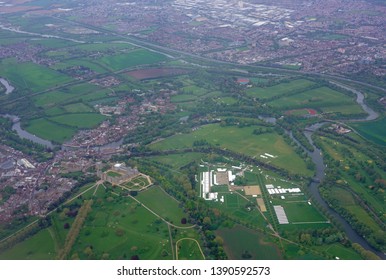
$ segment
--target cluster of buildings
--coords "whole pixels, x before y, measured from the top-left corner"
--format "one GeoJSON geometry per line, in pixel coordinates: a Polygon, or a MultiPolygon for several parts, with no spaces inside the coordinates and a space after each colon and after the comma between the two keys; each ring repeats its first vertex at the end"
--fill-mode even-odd
{"type": "Polygon", "coordinates": [[[147,1],[120,3],[108,1],[95,1],[90,5],[83,5],[82,9],[76,9],[63,13],[69,16],[75,16],[85,23],[97,26],[104,25],[115,26],[118,32],[135,36],[165,46],[222,60],[247,64],[259,62],[263,63],[292,66],[306,71],[328,73],[347,74],[365,71],[381,77],[386,75],[386,70],[375,62],[386,58],[385,41],[385,20],[386,7],[370,1],[352,1],[346,2],[331,0],[306,2],[279,0],[274,3],[267,1],[255,2],[257,1],[195,0],[175,0],[173,1],[147,1]]]}
{"type": "Polygon", "coordinates": [[[20,215],[40,215],[46,213],[47,209],[50,204],[58,199],[66,192],[72,189],[77,181],[67,178],[62,178],[57,174],[49,172],[52,162],[39,163],[23,153],[5,145],[0,145],[0,194],[1,198],[0,203],[0,222],[9,221],[15,216],[20,215]],[[12,191],[7,190],[11,195],[5,199],[1,194],[4,194],[6,188],[12,188],[12,191]]]}

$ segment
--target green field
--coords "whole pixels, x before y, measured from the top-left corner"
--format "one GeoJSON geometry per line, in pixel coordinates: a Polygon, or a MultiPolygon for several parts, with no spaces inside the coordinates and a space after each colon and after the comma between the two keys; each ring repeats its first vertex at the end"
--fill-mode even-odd
{"type": "Polygon", "coordinates": [[[102,114],[92,113],[87,113],[83,114],[69,114],[51,117],[49,120],[61,124],[78,128],[93,128],[106,119],[106,116],[100,115],[102,114]]]}
{"type": "Polygon", "coordinates": [[[98,91],[98,87],[87,83],[83,83],[85,84],[81,84],[63,88],[62,89],[49,92],[37,95],[32,98],[37,106],[46,107],[51,107],[59,104],[65,101],[68,101],[72,99],[76,99],[84,98],[84,95],[91,94],[95,96],[98,91]]]}
{"type": "Polygon", "coordinates": [[[46,119],[42,118],[40,119],[36,119],[29,121],[25,129],[29,132],[47,140],[53,141],[58,143],[62,143],[66,141],[71,139],[72,136],[76,133],[76,129],[54,123],[46,119]]]}
{"type": "Polygon", "coordinates": [[[271,101],[267,103],[274,107],[284,109],[312,108],[318,111],[320,110],[325,113],[335,112],[343,114],[356,114],[363,113],[363,111],[359,105],[354,101],[354,98],[344,95],[344,94],[327,87],[321,87],[314,89],[310,90],[293,95],[288,96],[284,96],[279,99],[271,101]]]}
{"type": "Polygon", "coordinates": [[[124,69],[140,65],[159,63],[160,62],[166,60],[166,58],[164,55],[146,50],[142,49],[137,49],[139,50],[134,50],[128,53],[110,56],[102,57],[99,61],[111,69],[115,71],[124,69]]]}
{"type": "Polygon", "coordinates": [[[290,223],[300,223],[319,222],[323,223],[326,222],[326,218],[325,218],[318,212],[314,206],[310,205],[305,201],[303,202],[291,202],[281,203],[281,205],[284,209],[290,223]]]}
{"type": "Polygon", "coordinates": [[[367,122],[353,123],[350,125],[353,127],[363,136],[369,140],[377,144],[381,145],[386,146],[386,118],[383,118],[376,121],[371,122],[367,122]]]}
{"type": "Polygon", "coordinates": [[[158,187],[152,187],[140,193],[136,198],[141,202],[163,218],[168,221],[176,225],[181,226],[181,219],[186,216],[181,208],[178,207],[179,202],[175,200],[158,187]]]}
{"type": "Polygon", "coordinates": [[[172,255],[168,235],[167,225],[143,207],[129,198],[118,197],[114,196],[109,196],[104,200],[96,201],[93,205],[92,210],[81,231],[70,255],[71,258],[90,259],[130,259],[136,256],[140,259],[157,259],[159,260],[170,259],[172,255]]]}
{"type": "Polygon", "coordinates": [[[162,164],[171,166],[173,168],[178,169],[190,163],[190,162],[200,160],[204,155],[200,153],[184,153],[180,154],[173,154],[165,156],[161,156],[151,157],[156,161],[162,163],[162,164]]]}
{"type": "Polygon", "coordinates": [[[315,83],[311,81],[304,79],[297,79],[299,80],[294,80],[289,82],[285,82],[278,84],[274,86],[262,88],[261,87],[257,87],[251,88],[247,90],[247,95],[251,97],[257,97],[255,98],[265,99],[281,95],[290,92],[301,91],[315,85],[315,83]]]}
{"type": "Polygon", "coordinates": [[[72,104],[63,106],[63,109],[68,112],[71,113],[76,113],[91,112],[94,110],[89,106],[83,103],[74,103],[76,104],[72,104]]]}
{"type": "Polygon", "coordinates": [[[240,226],[236,226],[231,229],[227,228],[223,228],[216,231],[216,233],[224,240],[223,246],[229,258],[236,260],[236,259],[273,260],[281,259],[281,254],[277,246],[272,243],[267,242],[261,234],[240,226]]]}
{"type": "Polygon", "coordinates": [[[207,90],[203,88],[199,87],[195,85],[189,85],[191,86],[186,86],[182,88],[182,90],[184,93],[189,95],[190,94],[196,96],[201,96],[206,94],[207,92],[207,90]]]}
{"type": "Polygon", "coordinates": [[[175,103],[184,102],[194,101],[198,98],[196,96],[187,94],[177,94],[179,95],[175,95],[171,97],[171,101],[175,103]]]}
{"type": "Polygon", "coordinates": [[[37,92],[68,82],[72,81],[72,78],[43,66],[38,65],[33,63],[18,63],[12,59],[1,60],[0,67],[0,75],[10,81],[10,83],[19,89],[26,90],[30,92],[37,92]]]}
{"type": "Polygon", "coordinates": [[[284,140],[281,136],[275,133],[268,133],[254,136],[253,131],[257,127],[247,127],[241,128],[233,126],[223,127],[217,124],[211,124],[200,127],[198,130],[188,134],[182,134],[176,135],[151,145],[150,148],[154,150],[169,150],[192,147],[194,140],[206,140],[210,144],[224,148],[262,160],[295,173],[310,175],[311,171],[307,170],[305,163],[284,140]],[[260,154],[268,153],[278,157],[266,159],[260,158],[260,154]]]}
{"type": "Polygon", "coordinates": [[[204,257],[201,252],[199,246],[195,240],[187,239],[182,239],[177,241],[178,243],[178,260],[204,260],[204,257]]]}
{"type": "Polygon", "coordinates": [[[53,240],[48,229],[43,230],[10,248],[0,253],[0,259],[3,260],[46,260],[55,259],[55,245],[53,240]]]}

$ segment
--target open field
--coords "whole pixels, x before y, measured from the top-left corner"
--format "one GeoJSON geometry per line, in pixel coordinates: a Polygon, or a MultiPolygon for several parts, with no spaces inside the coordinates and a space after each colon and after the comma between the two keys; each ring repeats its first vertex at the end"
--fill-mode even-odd
{"type": "Polygon", "coordinates": [[[108,196],[107,199],[94,203],[92,211],[89,215],[91,217],[86,222],[79,235],[77,242],[75,243],[70,258],[93,259],[129,259],[137,257],[140,259],[172,259],[171,246],[169,242],[167,226],[154,215],[134,201],[129,198],[122,198],[114,196],[108,196]]]}
{"type": "Polygon", "coordinates": [[[52,117],[48,120],[50,120],[57,123],[69,126],[80,128],[91,128],[96,126],[107,118],[106,117],[100,114],[94,113],[86,113],[82,114],[78,113],[79,114],[68,114],[57,116],[52,117]]]}
{"type": "Polygon", "coordinates": [[[164,219],[176,225],[181,226],[181,219],[187,215],[184,214],[182,209],[178,207],[179,202],[175,200],[158,187],[153,187],[144,191],[139,193],[139,194],[136,198],[153,211],[160,215],[164,219]]]}
{"type": "Polygon", "coordinates": [[[86,105],[83,103],[76,103],[72,104],[63,106],[63,109],[68,112],[71,113],[77,113],[92,112],[93,110],[90,106],[86,105]]]}
{"type": "Polygon", "coordinates": [[[32,63],[18,63],[13,60],[15,59],[6,59],[1,61],[0,68],[0,75],[10,81],[10,83],[19,89],[27,90],[31,92],[37,92],[61,84],[68,82],[72,80],[72,78],[60,73],[45,67],[32,63]]]}
{"type": "Polygon", "coordinates": [[[214,145],[263,160],[277,166],[288,170],[295,173],[309,175],[312,173],[306,167],[305,163],[284,140],[281,136],[275,133],[268,133],[254,136],[253,131],[257,127],[248,127],[240,128],[233,126],[222,127],[217,124],[209,124],[201,127],[197,130],[188,134],[181,134],[170,137],[164,140],[151,145],[150,148],[154,150],[169,150],[192,147],[194,141],[199,140],[205,140],[214,145]],[[260,158],[260,154],[268,153],[277,156],[276,158],[260,158]],[[291,162],[290,166],[287,162],[291,162]]]}
{"type": "Polygon", "coordinates": [[[4,252],[0,252],[0,260],[44,260],[55,259],[55,245],[53,240],[50,234],[48,229],[44,229],[20,243],[17,244],[4,252]]]}
{"type": "Polygon", "coordinates": [[[199,247],[199,245],[196,240],[190,239],[182,239],[177,241],[178,251],[178,260],[204,260],[204,256],[203,256],[199,247]]]}
{"type": "Polygon", "coordinates": [[[281,95],[290,92],[301,91],[315,85],[315,83],[311,81],[304,79],[297,79],[299,80],[294,80],[289,82],[285,82],[278,84],[274,86],[262,88],[261,87],[257,87],[251,88],[247,90],[247,95],[251,97],[257,97],[255,98],[265,99],[281,95]]]}
{"type": "Polygon", "coordinates": [[[83,98],[83,96],[90,93],[94,93],[98,91],[98,87],[87,83],[83,83],[85,84],[81,84],[63,88],[59,90],[52,91],[34,96],[33,99],[36,105],[44,107],[53,106],[72,99],[78,99],[83,98]]]}
{"type": "Polygon", "coordinates": [[[165,77],[182,75],[186,74],[190,72],[190,70],[178,68],[151,68],[147,69],[143,69],[131,71],[127,72],[128,75],[135,78],[139,80],[151,79],[156,78],[160,78],[165,77]]]}
{"type": "Polygon", "coordinates": [[[281,254],[277,246],[264,240],[264,236],[261,234],[240,226],[236,226],[231,229],[227,228],[223,228],[216,231],[217,234],[222,238],[224,242],[223,246],[224,246],[225,251],[230,259],[250,259],[259,260],[257,259],[274,260],[281,259],[281,254]]]}
{"type": "Polygon", "coordinates": [[[137,49],[139,50],[134,50],[129,53],[102,57],[99,61],[111,69],[115,71],[123,69],[140,65],[151,64],[157,63],[166,60],[165,56],[161,54],[153,52],[143,49],[137,49]]]}
{"type": "Polygon", "coordinates": [[[35,119],[28,122],[28,124],[25,128],[27,131],[40,137],[44,139],[49,140],[60,143],[62,143],[70,139],[76,133],[76,129],[56,124],[46,119],[43,118],[39,119],[35,119]]]}
{"type": "Polygon", "coordinates": [[[173,168],[179,169],[180,168],[193,161],[200,160],[204,155],[200,153],[184,153],[180,154],[173,154],[165,156],[159,156],[151,157],[151,159],[153,159],[163,164],[171,166],[173,168]]]}
{"type": "Polygon", "coordinates": [[[310,90],[293,95],[289,96],[284,96],[279,99],[268,102],[271,106],[284,109],[288,109],[309,108],[314,109],[318,111],[320,110],[325,113],[334,112],[345,114],[356,114],[363,113],[363,111],[359,105],[355,102],[353,97],[347,96],[337,91],[327,87],[322,87],[310,90]]]}
{"type": "Polygon", "coordinates": [[[289,202],[281,203],[284,209],[290,223],[298,223],[319,222],[325,222],[326,220],[316,209],[314,206],[310,205],[305,201],[303,202],[289,202]]]}
{"type": "Polygon", "coordinates": [[[369,140],[377,144],[381,145],[386,146],[386,118],[383,118],[376,121],[370,122],[365,122],[355,123],[349,124],[353,127],[363,136],[369,140]]]}

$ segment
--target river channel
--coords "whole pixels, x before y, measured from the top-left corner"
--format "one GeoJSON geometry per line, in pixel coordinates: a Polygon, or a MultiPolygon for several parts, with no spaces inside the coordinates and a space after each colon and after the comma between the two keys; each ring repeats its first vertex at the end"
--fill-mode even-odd
{"type": "MultiPolygon", "coordinates": [[[[386,259],[385,253],[380,252],[375,249],[361,236],[352,228],[350,224],[333,209],[326,202],[322,197],[319,191],[319,186],[325,177],[325,171],[326,167],[323,160],[322,152],[314,144],[312,140],[312,134],[326,124],[326,122],[321,122],[310,126],[305,129],[304,134],[314,149],[314,151],[310,152],[297,141],[296,141],[308,154],[314,163],[316,168],[316,172],[311,183],[310,182],[309,188],[312,198],[318,202],[332,217],[340,223],[344,231],[351,242],[360,244],[365,249],[371,251],[377,255],[382,259],[386,259]]],[[[340,84],[334,83],[338,86],[351,91],[357,95],[356,101],[368,115],[366,118],[349,120],[349,122],[364,121],[368,121],[377,119],[379,115],[372,109],[364,103],[364,97],[363,93],[349,87],[340,84]]],[[[291,132],[289,136],[293,136],[291,132]]]]}

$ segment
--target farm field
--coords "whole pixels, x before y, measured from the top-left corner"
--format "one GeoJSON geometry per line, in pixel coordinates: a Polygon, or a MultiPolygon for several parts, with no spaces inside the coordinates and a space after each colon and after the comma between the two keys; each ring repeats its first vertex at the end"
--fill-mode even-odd
{"type": "Polygon", "coordinates": [[[309,175],[312,173],[306,168],[306,164],[284,140],[281,136],[275,133],[268,133],[260,135],[254,135],[253,131],[257,127],[251,127],[239,128],[234,126],[222,127],[217,124],[209,124],[201,127],[193,133],[176,135],[151,145],[150,148],[154,150],[169,150],[192,147],[195,140],[204,140],[213,145],[228,149],[233,151],[251,156],[288,170],[291,172],[309,175]],[[260,158],[260,154],[268,153],[278,158],[260,158]],[[291,161],[291,165],[286,164],[291,161]]]}
{"type": "Polygon", "coordinates": [[[262,87],[254,87],[247,90],[247,95],[251,97],[254,97],[262,99],[266,99],[282,95],[283,94],[290,92],[300,92],[312,86],[313,86],[317,85],[313,82],[305,79],[299,79],[288,82],[283,82],[278,84],[274,86],[261,88],[262,87]]]}
{"type": "Polygon", "coordinates": [[[223,244],[225,251],[230,259],[240,260],[242,259],[265,260],[277,260],[282,258],[280,251],[275,244],[266,241],[263,235],[248,229],[241,226],[236,226],[232,228],[221,228],[215,232],[223,239],[223,244]]]}
{"type": "Polygon", "coordinates": [[[363,136],[367,139],[379,145],[386,146],[386,118],[383,118],[376,121],[370,122],[365,122],[355,123],[349,124],[353,127],[363,136]]]}

